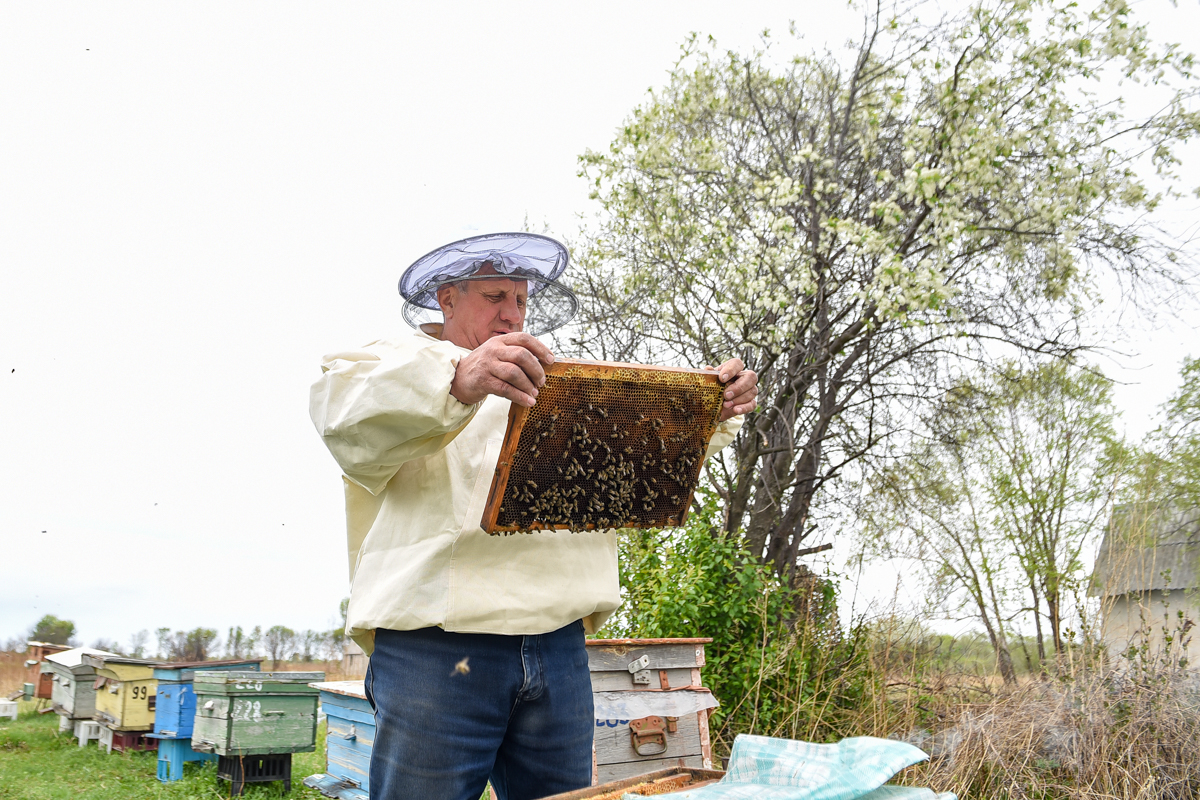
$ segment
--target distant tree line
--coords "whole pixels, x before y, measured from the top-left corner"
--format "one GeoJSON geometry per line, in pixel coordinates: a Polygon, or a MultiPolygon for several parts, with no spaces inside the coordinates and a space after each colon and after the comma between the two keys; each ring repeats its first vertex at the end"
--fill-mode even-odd
{"type": "MultiPolygon", "coordinates": [[[[196,661],[263,657],[274,663],[289,661],[303,662],[337,660],[341,658],[344,641],[344,625],[348,599],[344,599],[339,606],[343,625],[330,630],[295,630],[283,625],[245,629],[241,626],[230,627],[223,640],[215,628],[198,627],[190,630],[174,630],[169,627],[160,627],[153,631],[143,630],[132,635],[128,645],[103,637],[92,642],[91,647],[137,658],[152,658],[169,661],[196,661]]],[[[78,645],[76,623],[47,614],[31,627],[26,636],[9,640],[3,649],[13,651],[23,651],[27,640],[61,644],[78,645]]]]}

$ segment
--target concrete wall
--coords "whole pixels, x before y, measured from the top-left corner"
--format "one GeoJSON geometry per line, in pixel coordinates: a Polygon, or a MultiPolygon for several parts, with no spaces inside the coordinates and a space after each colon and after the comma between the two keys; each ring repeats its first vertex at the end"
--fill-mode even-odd
{"type": "Polygon", "coordinates": [[[1166,652],[1166,637],[1170,635],[1175,638],[1171,646],[1174,658],[1186,655],[1190,667],[1200,669],[1200,628],[1190,627],[1200,622],[1200,593],[1194,590],[1174,590],[1169,592],[1155,590],[1141,593],[1104,598],[1102,609],[1104,616],[1102,636],[1111,657],[1120,657],[1132,647],[1146,648],[1153,657],[1162,657],[1166,652]],[[1180,651],[1181,642],[1187,652],[1180,651]]]}

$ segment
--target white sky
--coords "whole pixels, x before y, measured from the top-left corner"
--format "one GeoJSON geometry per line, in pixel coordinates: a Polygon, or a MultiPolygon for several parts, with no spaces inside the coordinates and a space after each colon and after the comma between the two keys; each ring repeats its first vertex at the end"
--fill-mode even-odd
{"type": "MultiPolygon", "coordinates": [[[[139,629],[247,626],[331,627],[347,587],[341,490],[337,469],[307,420],[306,397],[322,354],[404,330],[395,283],[404,266],[433,247],[471,233],[520,228],[524,218],[568,238],[590,207],[574,159],[587,148],[603,148],[649,87],[661,85],[689,31],[715,35],[721,45],[745,50],[767,26],[785,40],[788,19],[798,19],[812,46],[856,36],[860,17],[839,3],[693,2],[521,3],[11,3],[0,6],[0,511],[0,639],[20,635],[45,612],[73,619],[87,644],[101,636],[126,642],[139,629]]],[[[1139,383],[1117,392],[1131,430],[1140,433],[1172,386],[1193,327],[1177,322],[1174,331],[1137,331],[1131,351],[1110,373],[1139,383]]],[[[1174,25],[1178,14],[1195,23],[1195,8],[1174,10],[1163,0],[1146,7],[1174,25]]]]}

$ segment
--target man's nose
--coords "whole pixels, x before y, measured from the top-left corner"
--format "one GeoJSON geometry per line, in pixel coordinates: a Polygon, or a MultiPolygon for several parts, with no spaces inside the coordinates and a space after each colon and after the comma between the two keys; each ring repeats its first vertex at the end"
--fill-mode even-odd
{"type": "Polygon", "coordinates": [[[518,304],[515,298],[508,298],[501,302],[500,317],[503,321],[515,324],[520,324],[523,320],[523,310],[518,304]]]}

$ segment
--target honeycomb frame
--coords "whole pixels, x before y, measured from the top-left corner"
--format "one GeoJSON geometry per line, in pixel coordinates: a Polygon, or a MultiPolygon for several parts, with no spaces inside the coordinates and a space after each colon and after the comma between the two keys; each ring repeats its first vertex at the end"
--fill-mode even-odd
{"type": "Polygon", "coordinates": [[[546,369],[546,381],[532,410],[513,404],[481,524],[489,535],[552,529],[577,531],[678,526],[685,523],[709,442],[717,426],[724,390],[715,371],[561,359],[546,369]]]}

